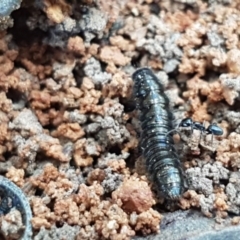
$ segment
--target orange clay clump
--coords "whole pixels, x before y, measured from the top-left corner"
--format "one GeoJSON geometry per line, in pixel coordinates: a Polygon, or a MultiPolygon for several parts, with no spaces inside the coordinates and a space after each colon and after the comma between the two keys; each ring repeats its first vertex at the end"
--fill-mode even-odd
{"type": "Polygon", "coordinates": [[[127,174],[126,163],[126,161],[122,159],[118,160],[116,160],[108,161],[107,164],[114,172],[124,173],[127,174]]]}
{"type": "Polygon", "coordinates": [[[217,82],[209,83],[208,85],[204,84],[206,86],[201,89],[201,94],[207,97],[210,101],[219,102],[224,99],[223,93],[223,89],[220,83],[221,82],[215,81],[217,82]]]}
{"type": "Polygon", "coordinates": [[[71,37],[69,38],[67,47],[69,51],[76,53],[74,54],[84,55],[85,53],[85,47],[84,42],[82,38],[78,36],[74,36],[76,37],[71,37]]]}
{"type": "Polygon", "coordinates": [[[48,17],[49,18],[56,23],[60,23],[64,20],[64,16],[62,12],[60,7],[56,5],[52,5],[54,6],[51,6],[46,9],[46,13],[48,17]]]}
{"type": "MultiPolygon", "coordinates": [[[[87,154],[86,149],[87,143],[87,139],[85,138],[81,139],[79,139],[75,144],[75,146],[73,156],[75,164],[80,167],[84,167],[89,166],[91,165],[93,161],[93,157],[87,154]]],[[[101,150],[100,146],[96,145],[96,151],[98,151],[94,154],[99,155],[101,151],[101,150]]]]}
{"type": "Polygon", "coordinates": [[[44,227],[48,229],[51,227],[56,218],[53,212],[51,212],[50,207],[49,209],[46,205],[49,201],[49,200],[47,201],[42,198],[34,196],[33,196],[30,201],[31,207],[32,207],[33,215],[34,215],[32,219],[33,228],[35,229],[39,229],[42,227],[44,227]]]}
{"type": "Polygon", "coordinates": [[[63,152],[63,148],[61,144],[60,143],[59,139],[50,137],[45,135],[41,135],[35,139],[37,140],[37,141],[41,150],[46,154],[46,156],[56,159],[61,162],[68,162],[70,159],[65,156],[63,152]]]}
{"type": "Polygon", "coordinates": [[[65,177],[65,174],[59,172],[53,165],[49,164],[47,164],[44,168],[44,170],[42,174],[36,177],[31,177],[30,181],[34,186],[44,190],[44,193],[52,198],[55,198],[60,199],[68,195],[71,191],[73,187],[73,186],[72,182],[65,177]]]}
{"type": "Polygon", "coordinates": [[[178,11],[177,11],[172,14],[171,13],[167,13],[165,18],[166,22],[170,22],[175,30],[182,32],[184,31],[193,24],[193,19],[194,21],[197,16],[191,11],[184,12],[178,11]]]}
{"type": "Polygon", "coordinates": [[[215,208],[216,208],[221,211],[226,211],[228,209],[228,205],[227,204],[224,200],[220,198],[216,198],[214,204],[215,208]]]}
{"type": "Polygon", "coordinates": [[[13,166],[9,168],[7,173],[6,176],[6,177],[20,187],[22,187],[24,183],[24,170],[22,169],[17,169],[13,166]]]}
{"type": "Polygon", "coordinates": [[[55,137],[63,137],[69,139],[74,142],[79,139],[83,137],[85,134],[83,130],[79,125],[78,123],[62,123],[57,129],[57,130],[52,132],[52,136],[55,137]]]}
{"type": "Polygon", "coordinates": [[[137,217],[136,225],[134,229],[136,231],[140,231],[144,234],[142,235],[147,235],[153,232],[155,233],[159,233],[160,223],[162,216],[156,211],[151,208],[150,209],[139,214],[137,217]]]}
{"type": "Polygon", "coordinates": [[[99,98],[102,96],[101,91],[98,91],[93,88],[95,88],[93,83],[91,79],[86,77],[84,77],[81,86],[81,90],[83,91],[83,95],[80,99],[80,109],[81,113],[92,112],[100,112],[102,108],[102,107],[96,104],[99,102],[99,98]]]}
{"type": "Polygon", "coordinates": [[[238,215],[237,217],[233,217],[231,222],[233,226],[234,225],[239,225],[240,223],[240,218],[238,215]]]}
{"type": "Polygon", "coordinates": [[[104,171],[104,170],[98,168],[96,169],[95,169],[89,173],[87,180],[88,184],[92,185],[94,181],[97,181],[101,183],[104,179],[105,179],[106,175],[104,171]]]}
{"type": "MultiPolygon", "coordinates": [[[[126,213],[116,204],[112,203],[109,201],[100,201],[100,198],[103,194],[103,189],[100,185],[95,182],[92,186],[88,187],[82,183],[80,186],[79,193],[74,196],[73,199],[77,204],[79,209],[80,214],[79,223],[83,228],[87,228],[90,222],[95,224],[95,230],[97,231],[100,238],[109,239],[120,239],[118,240],[130,239],[131,236],[135,235],[135,232],[131,229],[129,225],[129,221],[126,213]]],[[[79,237],[83,235],[85,231],[79,232],[78,239],[83,239],[79,237]]]]}
{"type": "Polygon", "coordinates": [[[103,89],[103,96],[110,98],[118,97],[120,96],[124,98],[126,98],[130,96],[131,95],[132,85],[132,79],[129,77],[123,72],[119,72],[121,71],[118,72],[114,74],[110,83],[105,85],[103,89]]]}
{"type": "Polygon", "coordinates": [[[10,139],[10,137],[8,127],[9,126],[5,123],[4,123],[0,120],[1,121],[0,126],[0,143],[1,145],[5,143],[6,141],[10,139]]]}
{"type": "Polygon", "coordinates": [[[4,92],[1,92],[0,95],[0,107],[1,111],[8,113],[9,112],[12,110],[12,104],[11,100],[9,100],[4,92]]]}
{"type": "Polygon", "coordinates": [[[52,21],[56,23],[61,23],[64,19],[67,14],[70,14],[70,7],[65,1],[61,0],[56,2],[54,1],[48,0],[44,0],[44,10],[47,15],[48,18],[52,21]]]}
{"type": "Polygon", "coordinates": [[[115,201],[119,203],[124,210],[128,212],[134,212],[140,213],[149,210],[151,207],[155,202],[153,198],[151,190],[146,181],[140,180],[140,179],[133,176],[128,179],[125,179],[121,185],[117,190],[112,193],[112,197],[115,201]]]}
{"type": "Polygon", "coordinates": [[[199,200],[200,202],[200,196],[202,195],[198,195],[195,191],[191,190],[188,190],[188,191],[184,193],[182,197],[181,196],[179,203],[180,201],[180,207],[183,209],[188,209],[192,206],[195,207],[199,207],[200,205],[199,200]]]}
{"type": "Polygon", "coordinates": [[[49,108],[50,106],[51,99],[51,95],[48,93],[44,91],[34,91],[34,89],[31,93],[30,97],[33,101],[31,105],[33,108],[44,109],[49,108]]]}
{"type": "Polygon", "coordinates": [[[1,239],[21,239],[22,233],[24,230],[22,215],[20,211],[15,208],[12,208],[10,212],[5,215],[1,215],[0,217],[1,233],[1,239]]]}
{"type": "Polygon", "coordinates": [[[77,204],[70,198],[63,198],[65,199],[56,200],[56,202],[54,206],[54,211],[56,218],[57,221],[66,221],[69,225],[77,224],[79,223],[80,213],[79,213],[77,204]]]}
{"type": "Polygon", "coordinates": [[[131,59],[127,57],[124,56],[118,48],[114,46],[110,47],[111,46],[106,46],[102,48],[101,49],[100,54],[99,56],[102,61],[106,63],[114,63],[114,64],[119,66],[123,66],[127,65],[130,61],[131,59]]]}
{"type": "Polygon", "coordinates": [[[117,46],[120,50],[125,51],[133,51],[135,48],[134,44],[132,44],[129,40],[125,39],[121,36],[117,35],[119,36],[110,37],[110,42],[113,46],[117,46]]]}
{"type": "Polygon", "coordinates": [[[216,159],[221,162],[223,163],[223,165],[227,167],[228,166],[240,168],[240,151],[239,153],[240,145],[240,134],[238,134],[234,132],[232,132],[228,137],[228,139],[223,139],[219,144],[217,150],[217,154],[216,159]]]}
{"type": "Polygon", "coordinates": [[[236,48],[237,49],[234,49],[230,50],[227,54],[227,65],[229,69],[230,72],[233,73],[240,74],[240,64],[239,66],[240,58],[240,50],[236,48]]]}

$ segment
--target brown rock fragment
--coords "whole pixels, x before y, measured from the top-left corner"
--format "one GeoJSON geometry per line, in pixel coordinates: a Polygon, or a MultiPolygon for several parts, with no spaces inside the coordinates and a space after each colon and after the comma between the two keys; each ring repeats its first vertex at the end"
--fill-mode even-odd
{"type": "Polygon", "coordinates": [[[60,7],[58,5],[55,5],[51,6],[46,9],[46,13],[48,17],[49,18],[53,21],[57,23],[61,23],[64,19],[64,16],[62,12],[60,7]]]}
{"type": "Polygon", "coordinates": [[[114,64],[119,66],[123,66],[127,65],[130,61],[131,59],[127,57],[124,56],[118,48],[114,46],[110,47],[111,46],[106,46],[102,48],[100,52],[100,58],[103,62],[110,63],[114,63],[114,64]]]}
{"type": "Polygon", "coordinates": [[[183,194],[182,198],[180,198],[180,207],[183,209],[188,209],[192,206],[195,207],[199,207],[200,205],[199,200],[200,202],[200,196],[202,195],[198,195],[194,190],[189,190],[183,194]]]}
{"type": "Polygon", "coordinates": [[[48,229],[50,228],[55,220],[56,217],[55,217],[53,212],[47,207],[45,202],[44,199],[43,199],[39,197],[33,196],[30,201],[32,209],[34,215],[31,221],[34,229],[39,229],[42,227],[44,227],[48,229]]]}
{"type": "Polygon", "coordinates": [[[124,210],[128,212],[134,212],[134,211],[139,213],[142,212],[147,211],[155,202],[153,198],[152,193],[150,188],[146,182],[135,177],[132,177],[128,179],[125,179],[121,186],[115,191],[112,194],[112,196],[113,200],[117,202],[120,201],[124,210]]]}
{"type": "Polygon", "coordinates": [[[17,169],[13,166],[9,168],[7,173],[6,176],[6,177],[20,187],[23,186],[24,182],[24,170],[22,169],[17,169]]]}
{"type": "Polygon", "coordinates": [[[65,174],[58,172],[57,168],[50,164],[47,164],[44,168],[44,172],[40,175],[36,177],[32,177],[30,180],[33,185],[43,190],[44,190],[45,194],[52,198],[61,199],[65,196],[68,196],[71,191],[73,187],[73,183],[65,176],[65,174]]]}
{"type": "Polygon", "coordinates": [[[57,137],[64,137],[70,139],[70,140],[75,142],[78,138],[79,139],[85,135],[84,131],[83,130],[78,123],[62,123],[57,129],[57,130],[52,132],[52,136],[57,137]]]}
{"type": "Polygon", "coordinates": [[[88,176],[87,181],[89,185],[90,183],[90,185],[95,181],[97,181],[102,182],[105,178],[106,174],[105,174],[104,170],[97,168],[98,169],[94,169],[93,172],[92,170],[88,176]]]}
{"type": "Polygon", "coordinates": [[[24,230],[24,227],[21,212],[17,210],[14,208],[8,214],[0,216],[0,223],[1,229],[0,227],[1,235],[1,239],[3,235],[4,237],[4,239],[12,239],[12,240],[16,239],[20,239],[24,230]]]}
{"type": "Polygon", "coordinates": [[[135,231],[140,231],[144,234],[142,235],[147,235],[151,233],[157,233],[159,232],[160,224],[162,217],[159,213],[151,208],[150,209],[141,213],[137,216],[137,222],[135,227],[135,231]]]}
{"type": "Polygon", "coordinates": [[[63,148],[59,141],[59,139],[55,138],[51,138],[47,140],[49,141],[44,141],[44,139],[40,139],[42,138],[38,139],[40,148],[46,155],[47,156],[51,157],[58,160],[62,162],[68,162],[70,159],[65,156],[63,152],[63,148]]]}
{"type": "Polygon", "coordinates": [[[31,220],[34,229],[40,229],[42,227],[46,227],[44,228],[49,229],[51,227],[51,223],[48,222],[47,219],[42,218],[37,216],[36,216],[32,218],[32,222],[31,220]]]}
{"type": "Polygon", "coordinates": [[[110,38],[110,43],[115,46],[116,46],[123,51],[133,51],[135,47],[134,44],[131,44],[130,41],[125,39],[121,36],[115,36],[110,38]]]}
{"type": "Polygon", "coordinates": [[[85,51],[85,48],[84,43],[82,38],[78,36],[74,36],[76,37],[71,37],[69,38],[67,47],[68,49],[69,50],[75,53],[82,55],[84,55],[85,51]]]}
{"type": "Polygon", "coordinates": [[[240,218],[238,215],[237,217],[233,217],[232,222],[231,220],[232,225],[239,225],[240,223],[240,218]]]}
{"type": "Polygon", "coordinates": [[[51,98],[50,94],[44,91],[37,91],[33,90],[31,93],[30,97],[32,101],[31,107],[32,106],[33,108],[44,109],[49,108],[50,106],[51,98]]]}
{"type": "Polygon", "coordinates": [[[62,221],[63,220],[72,225],[73,224],[78,224],[80,215],[79,213],[77,204],[74,202],[73,202],[71,198],[66,198],[68,199],[57,200],[54,206],[54,211],[58,221],[62,221]]]}
{"type": "Polygon", "coordinates": [[[229,71],[233,73],[240,74],[240,64],[239,66],[240,58],[240,50],[238,49],[234,49],[230,50],[227,54],[227,64],[229,71]]]}

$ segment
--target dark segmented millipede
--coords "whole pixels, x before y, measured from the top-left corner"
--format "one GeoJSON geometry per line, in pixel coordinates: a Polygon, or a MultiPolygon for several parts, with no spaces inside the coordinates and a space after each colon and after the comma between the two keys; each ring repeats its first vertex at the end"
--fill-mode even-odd
{"type": "Polygon", "coordinates": [[[134,83],[133,92],[136,102],[136,108],[140,111],[139,118],[141,125],[141,134],[140,145],[146,165],[146,169],[150,178],[156,186],[159,193],[166,199],[175,200],[179,198],[183,192],[184,188],[182,170],[178,155],[174,147],[174,143],[172,134],[166,134],[173,129],[173,115],[169,107],[169,100],[165,93],[162,85],[152,71],[148,68],[141,68],[136,70],[132,76],[134,83]]]}

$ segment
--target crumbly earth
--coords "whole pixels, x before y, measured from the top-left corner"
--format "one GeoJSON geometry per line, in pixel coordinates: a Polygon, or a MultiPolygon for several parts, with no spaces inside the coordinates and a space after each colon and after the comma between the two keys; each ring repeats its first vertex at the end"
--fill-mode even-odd
{"type": "MultiPolygon", "coordinates": [[[[119,1],[65,0],[9,1],[0,2],[0,169],[0,173],[19,186],[26,194],[32,207],[33,215],[32,223],[34,231],[34,239],[71,239],[129,239],[136,235],[146,235],[159,232],[159,224],[167,207],[164,201],[156,195],[153,185],[147,178],[138,150],[138,141],[140,132],[138,119],[131,96],[132,84],[131,75],[136,68],[148,66],[155,72],[166,89],[177,124],[183,117],[189,117],[206,125],[215,122],[223,129],[224,134],[218,137],[202,134],[195,129],[191,135],[190,129],[180,129],[181,139],[177,145],[188,184],[186,191],[176,204],[175,209],[198,208],[204,215],[215,218],[219,223],[230,217],[229,213],[240,215],[240,160],[240,117],[239,108],[240,76],[240,43],[239,39],[240,27],[240,3],[232,0],[210,0],[206,1],[166,0],[162,1],[144,0],[119,1]]],[[[239,218],[234,217],[231,224],[239,224],[239,218]]]]}

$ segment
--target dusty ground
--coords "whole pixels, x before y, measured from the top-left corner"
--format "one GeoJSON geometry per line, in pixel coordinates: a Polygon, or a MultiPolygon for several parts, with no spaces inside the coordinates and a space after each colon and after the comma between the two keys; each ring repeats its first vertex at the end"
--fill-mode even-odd
{"type": "MultiPolygon", "coordinates": [[[[234,215],[240,215],[240,116],[239,112],[240,70],[240,2],[231,0],[205,1],[179,0],[98,1],[90,0],[40,0],[30,1],[2,0],[0,6],[0,172],[24,191],[28,197],[33,213],[32,223],[34,231],[34,239],[88,239],[128,239],[135,235],[146,235],[158,232],[163,212],[167,211],[166,204],[154,192],[144,172],[137,151],[139,129],[137,116],[130,103],[132,86],[131,74],[138,67],[147,66],[152,68],[166,88],[177,122],[186,117],[208,124],[215,122],[224,130],[224,134],[211,140],[211,135],[205,135],[200,138],[200,132],[195,130],[191,136],[189,130],[182,130],[181,152],[180,156],[189,185],[182,197],[176,205],[175,209],[197,208],[205,215],[222,222],[234,215]]],[[[235,217],[231,223],[239,225],[239,219],[235,217]]]]}

